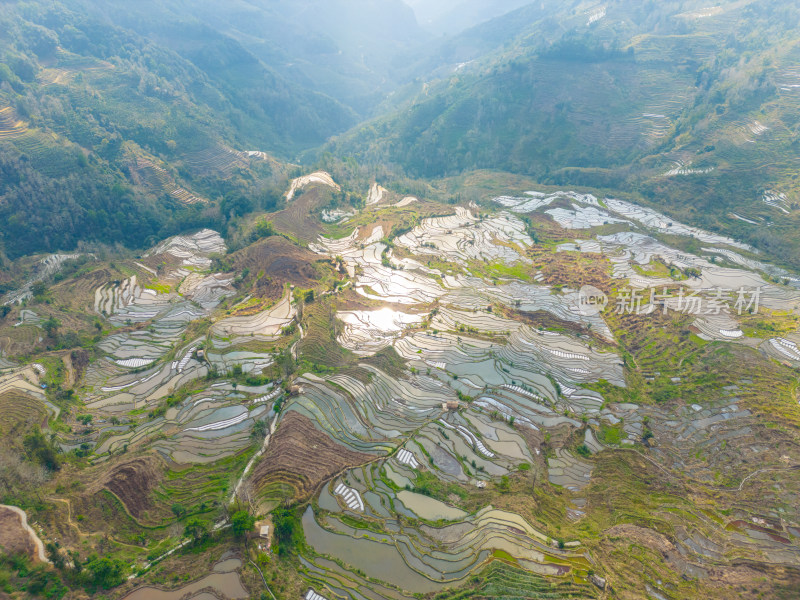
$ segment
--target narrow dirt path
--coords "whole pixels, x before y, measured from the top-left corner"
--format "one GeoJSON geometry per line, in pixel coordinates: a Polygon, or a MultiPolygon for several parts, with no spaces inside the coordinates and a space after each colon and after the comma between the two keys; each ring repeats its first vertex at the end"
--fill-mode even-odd
{"type": "Polygon", "coordinates": [[[72,353],[68,352],[63,355],[62,360],[67,372],[67,377],[65,383],[65,389],[69,390],[73,388],[76,382],[75,371],[73,364],[72,363],[71,354],[72,353]]]}
{"type": "Polygon", "coordinates": [[[298,352],[297,351],[297,347],[304,338],[305,337],[305,333],[302,327],[301,323],[298,322],[298,327],[300,334],[300,339],[293,344],[291,348],[290,353],[294,358],[295,360],[299,360],[298,352]]]}
{"type": "Polygon", "coordinates": [[[766,468],[760,469],[752,473],[744,478],[738,487],[738,491],[742,491],[743,487],[747,481],[753,477],[758,475],[762,473],[771,472],[777,472],[797,470],[800,469],[800,465],[796,465],[798,466],[793,466],[781,468],[766,468]]]}
{"type": "Polygon", "coordinates": [[[278,415],[275,415],[270,424],[270,430],[265,439],[261,449],[251,459],[246,466],[242,474],[235,487],[229,500],[229,504],[233,504],[243,483],[257,459],[261,457],[267,449],[272,436],[275,431],[277,423],[278,415]]]}

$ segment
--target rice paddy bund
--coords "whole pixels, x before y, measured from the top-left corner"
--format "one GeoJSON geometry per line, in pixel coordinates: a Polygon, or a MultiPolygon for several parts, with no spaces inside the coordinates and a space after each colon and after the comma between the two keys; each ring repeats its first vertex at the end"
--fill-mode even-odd
{"type": "MultiPolygon", "coordinates": [[[[553,597],[598,597],[609,579],[624,587],[633,558],[620,562],[604,544],[612,525],[617,536],[672,533],[681,558],[659,573],[662,597],[687,588],[685,572],[696,573],[712,555],[724,571],[736,554],[724,548],[757,548],[773,565],[800,566],[796,507],[782,515],[780,525],[752,525],[759,509],[743,496],[732,499],[726,513],[688,508],[646,518],[641,507],[624,505],[636,531],[612,522],[597,491],[617,476],[623,489],[634,485],[629,471],[656,469],[698,494],[734,494],[721,473],[722,453],[701,461],[734,430],[751,436],[768,386],[785,401],[780,369],[800,369],[800,280],[738,241],[683,224],[629,202],[574,192],[514,192],[462,206],[441,206],[442,217],[419,215],[423,200],[397,197],[375,183],[361,212],[331,215],[310,206],[309,217],[337,223],[346,233],[337,239],[321,236],[307,246],[317,261],[296,283],[286,273],[282,293],[260,294],[261,264],[251,260],[253,276],[219,268],[228,249],[219,233],[209,230],[171,238],[116,269],[122,276],[100,282],[85,296],[86,306],[105,329],[74,389],[93,427],[74,427],[57,437],[64,452],[81,451],[95,469],[107,470],[81,502],[102,498],[132,519],[126,527],[164,528],[171,517],[158,506],[180,499],[189,510],[223,519],[221,506],[242,500],[262,514],[285,504],[293,507],[299,522],[298,567],[306,599],[404,598],[490,584],[514,596],[517,585],[553,597]],[[722,396],[711,398],[700,393],[712,375],[697,365],[728,360],[733,355],[772,365],[763,377],[746,375],[746,359],[722,396]],[[604,304],[587,306],[581,286],[559,281],[558,261],[567,256],[603,286],[604,304]]],[[[0,358],[0,402],[18,421],[46,424],[60,414],[42,387],[48,367],[0,358]]],[[[318,188],[341,189],[328,173],[319,172],[294,180],[285,198],[301,207],[318,188]]],[[[137,570],[147,570],[150,558],[180,545],[180,535],[164,531],[131,560],[137,570]]],[[[41,319],[31,312],[19,315],[20,323],[42,329],[41,319]]],[[[45,258],[39,268],[57,272],[65,257],[45,258]]],[[[764,450],[764,468],[780,468],[779,458],[764,450]]],[[[12,305],[30,293],[32,282],[7,298],[12,305]]],[[[726,466],[743,479],[752,474],[740,463],[726,466]]],[[[749,436],[747,458],[759,454],[758,442],[749,436]]],[[[288,241],[270,247],[281,253],[294,246],[288,241]]],[[[624,502],[609,492],[609,503],[624,502]]]]}

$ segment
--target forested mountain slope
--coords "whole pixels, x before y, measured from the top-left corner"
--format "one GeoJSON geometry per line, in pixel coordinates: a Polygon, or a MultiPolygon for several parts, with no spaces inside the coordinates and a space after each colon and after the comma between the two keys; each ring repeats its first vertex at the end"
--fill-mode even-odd
{"type": "Polygon", "coordinates": [[[210,204],[229,195],[246,194],[248,203],[258,202],[284,169],[267,152],[289,156],[298,149],[308,148],[355,123],[353,111],[330,98],[287,81],[229,37],[191,25],[173,32],[186,58],[166,45],[103,21],[92,11],[81,12],[72,5],[46,2],[12,3],[0,7],[0,18],[5,34],[0,42],[0,156],[4,175],[0,181],[0,237],[11,257],[42,250],[70,249],[80,240],[142,246],[148,237],[175,231],[187,226],[219,222],[210,204]]]}
{"type": "Polygon", "coordinates": [[[710,228],[730,231],[788,259],[800,255],[796,232],[799,194],[797,179],[800,108],[799,70],[800,62],[800,8],[780,0],[723,2],[711,10],[700,2],[637,2],[619,0],[599,6],[582,3],[536,3],[457,36],[440,47],[438,62],[453,64],[454,74],[420,87],[417,97],[393,114],[367,124],[332,145],[334,151],[372,164],[396,164],[410,176],[433,177],[484,167],[527,174],[547,183],[585,185],[615,193],[635,193],[644,201],[656,203],[682,217],[710,228]],[[514,33],[514,40],[503,40],[502,31],[514,33]]]}
{"type": "MultiPolygon", "coordinates": [[[[301,0],[237,0],[232,2],[175,0],[163,1],[146,0],[133,4],[116,0],[100,3],[89,0],[80,3],[81,9],[89,14],[99,14],[106,21],[132,30],[174,50],[214,76],[226,78],[247,89],[259,89],[261,83],[245,68],[233,74],[227,73],[227,65],[214,58],[220,43],[237,48],[238,53],[252,54],[297,86],[323,93],[342,102],[360,114],[369,115],[371,109],[397,85],[403,63],[398,57],[426,43],[430,36],[419,28],[412,10],[400,0],[301,0]]],[[[317,124],[315,132],[319,135],[328,135],[342,123],[317,124]]],[[[235,94],[237,90],[232,86],[225,91],[235,94]]]]}

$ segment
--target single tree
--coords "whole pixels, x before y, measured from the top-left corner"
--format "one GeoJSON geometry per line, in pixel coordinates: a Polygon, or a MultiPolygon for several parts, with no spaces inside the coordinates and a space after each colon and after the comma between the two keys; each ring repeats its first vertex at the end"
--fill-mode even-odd
{"type": "Polygon", "coordinates": [[[235,537],[241,538],[247,535],[253,528],[255,524],[255,517],[251,515],[246,511],[240,510],[233,514],[231,519],[233,532],[235,537]]]}
{"type": "Polygon", "coordinates": [[[55,338],[58,332],[59,327],[61,326],[61,322],[57,318],[50,316],[42,325],[49,338],[55,338]]]}
{"type": "Polygon", "coordinates": [[[184,533],[185,537],[191,537],[195,544],[207,538],[210,529],[208,521],[203,520],[195,517],[191,519],[186,523],[184,533]]]}

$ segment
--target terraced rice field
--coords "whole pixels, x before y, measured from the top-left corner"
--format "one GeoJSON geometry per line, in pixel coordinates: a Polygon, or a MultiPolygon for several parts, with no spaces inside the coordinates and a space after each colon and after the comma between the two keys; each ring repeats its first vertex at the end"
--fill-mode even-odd
{"type": "Polygon", "coordinates": [[[183,260],[183,265],[207,270],[211,264],[209,257],[214,254],[223,254],[226,250],[225,243],[217,232],[207,229],[190,236],[177,236],[169,239],[147,253],[145,257],[162,254],[168,254],[183,260]]]}
{"type": "MultiPolygon", "coordinates": [[[[104,424],[94,435],[95,453],[106,456],[146,443],[163,457],[180,464],[208,464],[236,455],[250,445],[249,433],[254,423],[265,418],[273,407],[264,398],[278,399],[279,393],[270,385],[248,387],[225,381],[200,385],[210,370],[226,373],[237,365],[245,372],[259,373],[273,362],[271,355],[235,350],[236,341],[199,338],[184,342],[185,333],[192,323],[207,317],[232,291],[232,277],[203,272],[211,263],[209,256],[226,250],[217,232],[205,230],[194,235],[171,238],[147,253],[146,260],[168,257],[175,266],[158,276],[152,268],[140,263],[134,264],[140,273],[122,282],[102,285],[95,291],[95,310],[117,325],[141,324],[146,326],[111,334],[98,345],[108,356],[91,364],[85,378],[87,403],[92,409],[119,416],[139,410],[154,410],[179,390],[191,386],[194,391],[176,405],[172,405],[155,420],[140,424],[116,425],[104,424]],[[161,441],[153,443],[151,437],[161,435],[161,441]],[[209,345],[201,355],[200,346],[205,343],[209,345]]],[[[291,321],[289,300],[278,307],[283,325],[291,321]]],[[[281,329],[270,321],[270,340],[281,329]]],[[[241,335],[249,344],[254,340],[249,329],[241,335]]],[[[233,318],[231,327],[246,327],[233,318]]],[[[226,320],[218,323],[224,329],[226,320]]]]}
{"type": "Polygon", "coordinates": [[[423,321],[423,315],[411,315],[387,309],[382,309],[378,311],[358,311],[337,313],[337,317],[344,322],[345,328],[338,340],[341,346],[360,355],[366,355],[373,354],[391,345],[392,340],[400,335],[407,328],[423,321]]]}
{"type": "Polygon", "coordinates": [[[382,201],[384,197],[388,192],[388,191],[377,183],[373,183],[369,191],[366,203],[368,207],[369,206],[378,204],[382,201]]]}
{"type": "Polygon", "coordinates": [[[554,550],[548,543],[548,538],[515,513],[488,508],[469,514],[432,498],[405,490],[398,491],[393,481],[415,476],[411,471],[397,465],[390,467],[376,463],[369,467],[350,471],[321,491],[318,501],[319,510],[308,509],[303,518],[304,531],[311,548],[323,555],[341,556],[346,548],[345,568],[331,572],[328,563],[308,558],[307,565],[312,567],[307,575],[311,584],[323,584],[337,594],[343,578],[358,581],[356,574],[381,580],[408,592],[421,593],[436,591],[460,582],[484,566],[499,553],[507,556],[526,571],[563,578],[572,573],[584,572],[589,564],[582,552],[554,550]],[[354,519],[361,521],[367,531],[350,526],[354,519]]]}
{"type": "Polygon", "coordinates": [[[18,117],[14,109],[10,106],[0,108],[0,140],[10,139],[14,139],[24,134],[27,130],[27,124],[18,117]]]}
{"type": "Polygon", "coordinates": [[[15,147],[24,155],[28,157],[30,166],[45,175],[51,177],[61,177],[75,168],[75,157],[79,147],[59,137],[55,137],[50,133],[35,128],[28,129],[20,135],[15,136],[12,140],[15,147]]]}
{"type": "Polygon", "coordinates": [[[47,371],[40,365],[35,363],[30,365],[13,369],[0,377],[0,404],[4,411],[5,418],[2,427],[12,427],[36,425],[44,426],[49,418],[58,416],[60,410],[48,401],[40,383],[47,371]]]}
{"type": "Polygon", "coordinates": [[[229,345],[239,339],[247,337],[260,340],[273,341],[281,335],[281,331],[292,323],[297,315],[290,294],[287,293],[274,307],[250,316],[234,317],[225,318],[216,323],[212,329],[212,334],[219,338],[226,338],[226,342],[215,341],[215,347],[222,347],[221,344],[229,345]]]}
{"type": "Polygon", "coordinates": [[[256,466],[252,475],[253,484],[259,492],[269,502],[279,502],[283,497],[298,498],[309,497],[321,483],[348,465],[367,462],[373,459],[372,455],[350,449],[316,428],[315,423],[299,411],[290,411],[282,419],[281,425],[271,442],[261,461],[256,466]]]}
{"type": "MultiPolygon", "coordinates": [[[[79,392],[95,419],[92,433],[64,435],[65,450],[90,443],[95,465],[109,465],[107,476],[88,489],[82,504],[117,502],[135,520],[159,528],[171,518],[165,507],[177,502],[203,515],[238,497],[267,510],[289,501],[302,507],[301,579],[308,599],[406,598],[415,593],[453,597],[596,597],[601,542],[584,545],[583,532],[610,527],[620,537],[643,535],[644,526],[602,522],[607,499],[638,516],[631,489],[608,489],[614,468],[629,474],[653,468],[674,478],[680,472],[724,495],[721,477],[735,478],[735,486],[759,485],[758,457],[790,451],[759,443],[755,424],[757,388],[778,388],[778,369],[800,366],[800,337],[792,319],[800,314],[800,281],[739,241],[680,223],[629,202],[570,192],[513,191],[483,204],[449,209],[450,215],[422,217],[418,201],[394,204],[379,200],[366,210],[377,219],[337,239],[320,236],[318,223],[307,251],[283,238],[268,240],[232,256],[237,266],[276,280],[268,289],[211,272],[212,256],[227,251],[221,236],[210,230],[168,239],[126,266],[125,279],[101,282],[93,291],[92,308],[116,328],[96,345],[100,355],[88,367],[79,392]],[[586,313],[580,284],[562,282],[561,257],[592,262],[593,283],[606,286],[607,308],[586,313]],[[735,353],[762,361],[760,379],[714,386],[713,359],[747,362],[735,353]],[[411,212],[415,219],[395,237],[384,211],[411,212]],[[719,444],[730,435],[753,441],[739,457],[726,453],[719,444]],[[638,314],[615,310],[625,290],[639,295],[638,314]],[[628,402],[672,392],[681,402],[628,402]],[[750,302],[755,288],[764,321],[737,300],[750,302]],[[683,372],[708,364],[711,368],[684,382],[683,372]],[[549,233],[546,243],[533,241],[532,228],[549,233]],[[301,287],[306,301],[297,300],[290,284],[301,287]],[[685,309],[690,296],[696,312],[685,309]]],[[[671,531],[675,555],[730,561],[729,547],[786,566],[799,564],[793,528],[759,514],[751,500],[734,503],[730,517],[717,521],[669,500],[671,509],[646,517],[671,531]]],[[[0,400],[36,399],[38,408],[17,417],[27,422],[48,417],[34,366],[14,369],[0,379],[0,400]]],[[[333,184],[320,177],[296,181],[291,209],[317,219],[322,195],[333,184]]],[[[787,505],[793,488],[772,490],[787,505]]],[[[627,487],[652,478],[621,477],[627,487]]]]}
{"type": "Polygon", "coordinates": [[[666,177],[685,175],[708,174],[715,170],[715,167],[704,167],[700,168],[692,167],[690,162],[689,164],[680,161],[676,161],[671,169],[667,171],[664,175],[666,177]]]}
{"type": "Polygon", "coordinates": [[[59,47],[56,51],[56,57],[57,61],[55,65],[49,68],[41,69],[37,74],[37,80],[39,84],[45,87],[53,85],[64,85],[69,82],[73,75],[80,72],[87,73],[112,70],[114,67],[111,63],[85,56],[81,56],[67,51],[59,47]]]}
{"type": "Polygon", "coordinates": [[[323,210],[321,215],[322,221],[329,224],[334,223],[340,224],[346,221],[351,217],[355,216],[355,213],[342,210],[323,210]]]}
{"type": "Polygon", "coordinates": [[[185,161],[188,167],[199,174],[206,175],[209,173],[214,173],[223,177],[229,177],[238,169],[246,168],[248,161],[248,155],[225,146],[221,145],[215,145],[200,151],[191,153],[185,156],[185,161]]]}
{"type": "Polygon", "coordinates": [[[45,426],[51,414],[42,400],[21,391],[3,386],[6,391],[0,391],[0,409],[3,415],[3,421],[0,427],[0,433],[6,435],[28,431],[32,427],[37,426],[41,427],[45,426]]]}
{"type": "Polygon", "coordinates": [[[58,272],[66,261],[77,259],[84,255],[80,254],[53,254],[44,257],[37,262],[34,268],[33,276],[19,289],[8,293],[2,298],[2,303],[6,305],[17,304],[32,297],[31,287],[35,283],[44,280],[58,272]]]}
{"type": "Polygon", "coordinates": [[[143,186],[160,195],[167,194],[184,204],[206,203],[208,201],[192,194],[177,184],[172,176],[164,169],[146,159],[137,156],[131,163],[131,171],[136,183],[143,186]]]}
{"type": "MultiPolygon", "coordinates": [[[[625,386],[617,356],[602,357],[564,334],[528,331],[518,323],[486,311],[487,298],[520,307],[526,294],[538,305],[555,295],[545,287],[535,294],[536,284],[507,283],[495,288],[446,276],[430,271],[411,259],[389,260],[403,269],[400,274],[377,264],[385,249],[375,236],[368,236],[367,246],[357,246],[358,232],[346,239],[321,241],[314,250],[342,256],[356,275],[356,289],[370,299],[396,305],[439,305],[425,333],[406,325],[417,322],[413,313],[386,308],[375,313],[355,312],[340,314],[346,326],[340,342],[356,350],[373,351],[389,344],[419,372],[429,373],[414,379],[421,384],[438,386],[444,397],[456,391],[477,395],[473,407],[538,430],[579,423],[563,413],[563,407],[574,414],[593,415],[612,427],[624,421],[602,407],[604,398],[590,389],[581,388],[581,381],[614,380],[617,386],[625,386]],[[540,378],[531,377],[544,365],[540,378]]],[[[603,204],[614,212],[606,214],[595,197],[566,193],[548,195],[533,192],[524,197],[506,196],[496,202],[519,213],[541,210],[559,198],[573,199],[573,213],[560,208],[545,211],[565,228],[589,229],[610,223],[627,224],[633,231],[576,242],[574,249],[608,255],[615,276],[643,288],[676,284],[675,280],[643,276],[630,267],[634,264],[647,265],[656,257],[677,268],[698,270],[700,276],[683,283],[700,291],[715,287],[761,289],[765,303],[775,310],[799,310],[797,287],[779,288],[746,269],[776,274],[775,267],[747,258],[729,249],[752,250],[737,241],[673,222],[654,212],[608,198],[603,204]],[[740,265],[743,269],[723,269],[708,260],[668,247],[639,232],[639,228],[695,238],[706,244],[723,246],[703,248],[740,265]]],[[[417,431],[391,468],[394,482],[413,482],[413,473],[402,470],[412,464],[424,464],[427,457],[441,479],[469,482],[470,463],[491,478],[500,476],[509,469],[491,461],[512,447],[503,442],[486,443],[469,429],[474,420],[460,425],[440,420],[417,431]]],[[[485,251],[487,242],[468,232],[475,224],[465,212],[451,218],[432,219],[395,242],[414,254],[434,254],[450,262],[471,258],[474,251],[485,251]]],[[[374,399],[374,406],[361,409],[370,417],[357,420],[360,424],[390,423],[390,414],[398,409],[423,415],[434,408],[417,396],[385,394],[386,400],[375,400],[375,392],[342,376],[331,380],[352,394],[341,399],[352,411],[352,399],[374,399]]],[[[547,461],[550,481],[578,494],[592,482],[592,464],[563,450],[547,461]]],[[[704,297],[695,324],[703,337],[729,340],[743,337],[736,320],[731,314],[712,314],[710,298],[704,297]]],[[[622,443],[631,443],[643,435],[642,415],[625,414],[622,443]]],[[[796,358],[791,340],[768,342],[772,350],[791,360],[796,358]]],[[[591,453],[601,452],[604,447],[589,430],[585,443],[591,453]]],[[[375,428],[367,426],[358,435],[358,440],[375,439],[375,428]]],[[[398,436],[405,429],[398,422],[393,430],[382,426],[378,432],[398,436]]],[[[549,310],[570,319],[558,301],[552,301],[549,310]]],[[[518,444],[517,458],[531,459],[518,444]]],[[[333,505],[322,496],[319,505],[331,509],[333,505]]],[[[516,256],[525,257],[524,243],[520,243],[516,256]]],[[[355,420],[345,426],[358,432],[355,420]]],[[[371,490],[358,488],[362,496],[371,490]]]]}
{"type": "Polygon", "coordinates": [[[784,193],[772,190],[764,191],[762,200],[766,205],[777,209],[786,215],[790,214],[790,207],[788,198],[784,193]]]}
{"type": "Polygon", "coordinates": [[[524,232],[524,224],[519,220],[509,215],[483,220],[476,219],[468,210],[457,208],[455,216],[429,219],[412,231],[397,238],[395,244],[419,256],[432,255],[454,262],[460,262],[468,260],[500,260],[510,264],[522,260],[519,252],[512,249],[516,245],[522,250],[531,240],[524,232]],[[504,241],[507,245],[494,244],[493,240],[504,241]]]}

